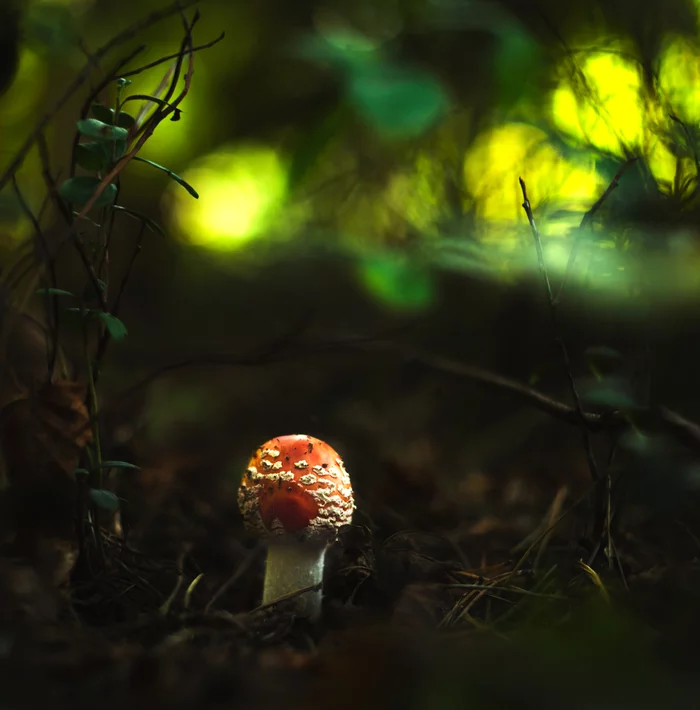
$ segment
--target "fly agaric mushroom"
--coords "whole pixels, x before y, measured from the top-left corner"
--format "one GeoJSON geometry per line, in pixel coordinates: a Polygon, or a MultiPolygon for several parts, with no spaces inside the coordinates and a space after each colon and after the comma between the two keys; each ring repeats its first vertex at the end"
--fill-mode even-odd
{"type": "MultiPolygon", "coordinates": [[[[271,603],[295,591],[322,583],[325,554],[329,544],[335,540],[340,527],[350,523],[355,507],[350,479],[337,452],[322,440],[306,435],[288,435],[271,439],[256,450],[243,476],[238,496],[238,503],[247,529],[268,543],[262,604],[271,603]]],[[[301,616],[318,617],[321,607],[321,592],[319,588],[294,597],[296,612],[301,616]]]]}

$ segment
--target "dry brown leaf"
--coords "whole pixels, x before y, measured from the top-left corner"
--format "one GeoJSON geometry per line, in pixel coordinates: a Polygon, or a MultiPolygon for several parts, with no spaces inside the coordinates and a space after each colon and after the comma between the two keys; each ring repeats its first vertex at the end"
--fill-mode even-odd
{"type": "Polygon", "coordinates": [[[33,479],[42,478],[48,474],[47,465],[51,463],[58,465],[63,472],[72,476],[82,450],[92,439],[92,431],[89,422],[89,414],[85,405],[86,385],[71,381],[58,381],[42,385],[35,393],[25,392],[23,399],[17,399],[3,410],[3,446],[10,471],[10,478],[15,480],[19,474],[33,479]]]}

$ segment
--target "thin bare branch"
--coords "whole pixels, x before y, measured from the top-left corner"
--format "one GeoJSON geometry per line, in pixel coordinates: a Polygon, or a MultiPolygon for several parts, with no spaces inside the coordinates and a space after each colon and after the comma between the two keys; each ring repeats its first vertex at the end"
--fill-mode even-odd
{"type": "MultiPolygon", "coordinates": [[[[139,74],[176,58],[180,55],[180,52],[167,55],[135,69],[119,74],[120,78],[128,78],[139,74]]],[[[225,38],[225,32],[223,32],[214,39],[201,45],[193,46],[191,51],[196,52],[213,47],[225,38]]]]}
{"type": "Polygon", "coordinates": [[[543,278],[547,295],[554,336],[561,353],[569,387],[574,403],[576,412],[582,427],[584,445],[591,475],[594,481],[600,480],[600,476],[592,449],[588,425],[580,400],[573,374],[568,350],[563,340],[559,327],[557,309],[544,259],[543,251],[540,234],[535,222],[533,213],[524,180],[520,176],[519,181],[524,201],[522,205],[531,228],[536,248],[539,268],[543,278]]]}

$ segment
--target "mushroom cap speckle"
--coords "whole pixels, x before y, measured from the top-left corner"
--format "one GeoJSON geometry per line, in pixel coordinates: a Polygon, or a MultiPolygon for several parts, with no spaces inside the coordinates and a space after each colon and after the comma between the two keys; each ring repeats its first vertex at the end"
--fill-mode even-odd
{"type": "Polygon", "coordinates": [[[269,440],[255,451],[242,478],[238,496],[238,503],[248,531],[263,537],[269,535],[291,535],[302,541],[332,541],[336,536],[339,528],[351,522],[355,507],[351,482],[342,460],[335,450],[320,439],[306,435],[286,435],[269,440]]]}

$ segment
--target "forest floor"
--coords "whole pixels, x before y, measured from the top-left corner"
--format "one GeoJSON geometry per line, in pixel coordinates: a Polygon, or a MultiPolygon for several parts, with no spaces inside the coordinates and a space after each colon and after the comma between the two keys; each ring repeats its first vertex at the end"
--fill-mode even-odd
{"type": "MultiPolygon", "coordinates": [[[[356,401],[354,409],[340,396],[348,463],[354,461],[357,514],[328,554],[322,618],[315,624],[296,618],[286,603],[260,607],[265,552],[244,534],[235,500],[243,454],[234,455],[233,474],[214,445],[177,432],[179,447],[133,442],[112,457],[138,461],[142,471],[123,482],[122,536],[102,530],[104,565],[76,561],[72,533],[53,534],[46,509],[35,508],[18,527],[30,540],[21,556],[11,530],[0,563],[0,706],[4,708],[224,708],[429,708],[628,708],[697,707],[700,576],[697,500],[691,494],[658,509],[636,503],[614,525],[614,555],[608,561],[602,546],[590,541],[590,484],[577,430],[540,417],[528,422],[521,444],[487,457],[489,464],[469,466],[460,451],[486,445],[485,434],[467,440],[456,422],[454,439],[434,411],[464,397],[459,390],[436,398],[430,378],[390,412],[360,405],[368,396],[345,384],[356,401]]],[[[523,417],[516,413],[508,431],[496,426],[497,436],[511,440],[523,417]]],[[[257,436],[239,425],[240,439],[258,444],[257,436]]],[[[242,382],[236,383],[240,407],[247,407],[242,382]]],[[[288,371],[276,376],[290,382],[288,371]]]]}

